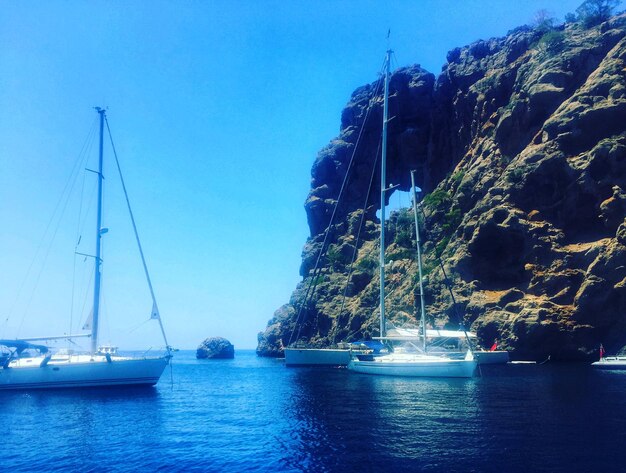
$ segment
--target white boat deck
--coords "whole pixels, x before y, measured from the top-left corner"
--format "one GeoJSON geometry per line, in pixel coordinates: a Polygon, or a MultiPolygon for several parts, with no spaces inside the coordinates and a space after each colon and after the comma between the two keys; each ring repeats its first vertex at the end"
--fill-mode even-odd
{"type": "Polygon", "coordinates": [[[614,356],[612,357],[602,357],[599,361],[592,363],[592,367],[599,369],[622,369],[626,370],[626,356],[614,356]]]}

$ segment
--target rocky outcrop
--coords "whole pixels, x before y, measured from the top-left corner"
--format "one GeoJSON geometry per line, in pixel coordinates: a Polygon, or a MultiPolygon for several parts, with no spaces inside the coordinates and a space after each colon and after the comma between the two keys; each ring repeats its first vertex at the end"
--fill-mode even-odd
{"type": "MultiPolygon", "coordinates": [[[[495,339],[519,358],[587,359],[602,342],[610,353],[626,346],[626,16],[617,16],[591,29],[571,23],[548,32],[521,27],[503,38],[480,41],[452,51],[438,79],[418,66],[396,70],[391,79],[388,160],[388,181],[408,191],[411,169],[418,170],[419,186],[425,190],[423,247],[429,324],[455,326],[461,321],[476,331],[485,345],[495,339]],[[453,287],[455,305],[445,280],[444,270],[453,287]]],[[[349,340],[377,333],[378,316],[377,245],[379,194],[376,158],[379,147],[382,101],[378,82],[355,91],[342,115],[340,135],[319,153],[312,170],[311,190],[305,205],[311,234],[303,249],[302,278],[289,303],[279,309],[259,338],[258,354],[279,356],[284,346],[298,339],[322,346],[334,340],[349,340]],[[321,271],[312,273],[322,249],[321,271]],[[344,193],[339,194],[347,173],[344,193]]],[[[392,216],[386,243],[389,317],[397,323],[416,321],[415,294],[414,234],[411,214],[401,211],[392,216]]]]}
{"type": "Polygon", "coordinates": [[[234,347],[227,339],[220,337],[212,337],[204,340],[198,347],[196,351],[196,358],[201,359],[233,359],[235,355],[234,347]]]}

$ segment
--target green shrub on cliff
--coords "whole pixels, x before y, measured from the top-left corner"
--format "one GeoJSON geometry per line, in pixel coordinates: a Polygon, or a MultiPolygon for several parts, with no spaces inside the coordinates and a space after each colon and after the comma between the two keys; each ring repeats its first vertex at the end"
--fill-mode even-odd
{"type": "Polygon", "coordinates": [[[542,36],[538,42],[539,49],[547,52],[551,54],[556,54],[563,50],[564,44],[565,35],[562,31],[552,30],[547,32],[542,36]]]}
{"type": "Polygon", "coordinates": [[[456,230],[462,221],[462,217],[460,209],[456,208],[451,210],[445,214],[444,219],[442,226],[443,231],[447,234],[451,234],[455,230],[456,230]]]}
{"type": "Polygon", "coordinates": [[[437,189],[424,197],[423,202],[425,206],[435,209],[438,209],[442,207],[449,207],[452,201],[452,197],[446,190],[442,189],[437,189]]]}
{"type": "Polygon", "coordinates": [[[334,270],[338,268],[343,262],[343,258],[341,253],[336,245],[330,245],[327,252],[326,256],[329,266],[334,270]]]}
{"type": "Polygon", "coordinates": [[[446,235],[436,244],[435,249],[435,257],[439,259],[450,241],[451,237],[450,235],[446,235]]]}
{"type": "MultiPolygon", "coordinates": [[[[436,259],[432,258],[424,258],[422,262],[422,269],[423,277],[427,277],[438,265],[436,259]]],[[[416,271],[413,276],[413,283],[419,283],[419,273],[416,271]]]]}
{"type": "Polygon", "coordinates": [[[458,186],[462,180],[465,175],[465,170],[459,170],[452,174],[450,180],[451,178],[451,183],[456,186],[458,186]]]}
{"type": "Polygon", "coordinates": [[[327,281],[328,279],[329,278],[325,275],[321,274],[317,276],[316,276],[314,280],[312,282],[313,285],[319,285],[327,281]]]}
{"type": "Polygon", "coordinates": [[[615,9],[619,6],[620,2],[619,0],[585,0],[576,10],[576,15],[568,14],[565,18],[568,23],[574,21],[582,23],[584,27],[589,28],[601,23],[611,17],[614,13],[615,9]]]}
{"type": "Polygon", "coordinates": [[[360,271],[368,273],[376,269],[379,265],[378,260],[375,259],[370,257],[365,257],[367,258],[360,259],[356,264],[357,267],[360,271]]]}
{"type": "Polygon", "coordinates": [[[416,257],[415,250],[395,245],[387,254],[387,261],[395,261],[407,259],[413,259],[416,257]]]}
{"type": "Polygon", "coordinates": [[[399,227],[396,232],[394,242],[398,245],[403,247],[408,248],[412,247],[413,245],[412,233],[410,227],[399,227]]]}
{"type": "Polygon", "coordinates": [[[530,166],[523,164],[510,169],[506,177],[507,181],[513,184],[519,183],[523,181],[525,175],[529,173],[532,169],[530,166]]]}

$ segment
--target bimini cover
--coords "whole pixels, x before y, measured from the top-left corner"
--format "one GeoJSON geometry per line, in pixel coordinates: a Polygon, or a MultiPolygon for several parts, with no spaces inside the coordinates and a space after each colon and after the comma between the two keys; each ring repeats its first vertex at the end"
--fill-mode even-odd
{"type": "Polygon", "coordinates": [[[15,348],[18,354],[22,352],[27,349],[35,349],[43,353],[47,353],[49,348],[43,345],[38,345],[22,340],[17,339],[13,340],[8,340],[0,339],[0,346],[4,346],[10,348],[15,348]]]}

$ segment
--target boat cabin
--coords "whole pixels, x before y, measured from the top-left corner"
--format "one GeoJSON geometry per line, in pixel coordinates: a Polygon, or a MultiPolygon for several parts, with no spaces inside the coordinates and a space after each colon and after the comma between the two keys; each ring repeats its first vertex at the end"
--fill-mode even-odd
{"type": "Polygon", "coordinates": [[[117,353],[118,348],[117,346],[107,345],[103,345],[98,347],[98,354],[105,355],[116,355],[117,353]]]}

